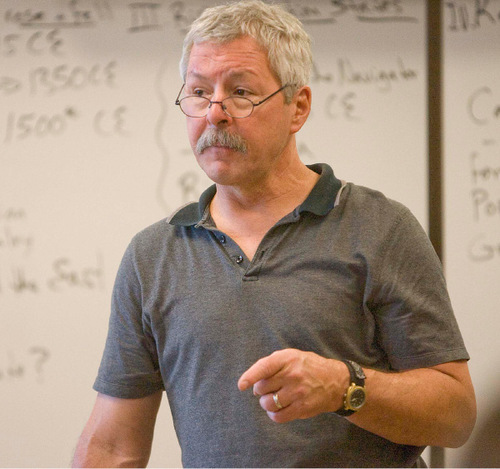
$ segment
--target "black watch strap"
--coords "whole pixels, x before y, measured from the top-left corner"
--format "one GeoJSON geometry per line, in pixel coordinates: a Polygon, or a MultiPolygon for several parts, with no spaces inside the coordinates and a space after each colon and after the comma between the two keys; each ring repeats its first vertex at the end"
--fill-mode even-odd
{"type": "MultiPolygon", "coordinates": [[[[347,366],[350,375],[350,379],[348,389],[353,383],[357,386],[364,387],[366,377],[361,366],[354,362],[350,360],[340,360],[347,366]]],[[[346,409],[344,403],[344,406],[335,412],[337,414],[341,416],[346,417],[352,415],[357,411],[350,409],[346,409]]]]}

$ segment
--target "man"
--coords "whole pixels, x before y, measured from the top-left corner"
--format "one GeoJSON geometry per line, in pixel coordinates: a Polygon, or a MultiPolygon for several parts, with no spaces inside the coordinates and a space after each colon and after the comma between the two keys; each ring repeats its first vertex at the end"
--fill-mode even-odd
{"type": "Polygon", "coordinates": [[[424,233],[408,210],[377,192],[338,180],[327,165],[305,166],[299,158],[294,137],[309,116],[312,92],[307,85],[311,66],[310,41],[296,18],[277,7],[252,0],[206,10],[186,36],[181,68],[184,83],[176,103],[187,116],[188,136],[198,163],[215,184],[200,199],[138,234],[127,249],[116,280],[108,341],[96,383],[97,401],[77,447],[74,465],[147,465],[162,390],[167,391],[185,466],[225,467],[314,466],[418,466],[424,445],[457,447],[467,440],[475,420],[475,398],[466,363],[468,357],[454,318],[438,261],[424,233]]]}

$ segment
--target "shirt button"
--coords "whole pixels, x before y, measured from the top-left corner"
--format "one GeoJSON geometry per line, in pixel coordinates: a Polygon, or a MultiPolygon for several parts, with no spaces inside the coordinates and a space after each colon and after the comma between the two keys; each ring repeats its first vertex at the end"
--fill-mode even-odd
{"type": "Polygon", "coordinates": [[[226,237],[223,235],[221,235],[220,238],[219,237],[221,243],[224,244],[226,243],[226,237]]]}
{"type": "Polygon", "coordinates": [[[243,258],[242,256],[238,256],[236,259],[236,263],[239,264],[241,264],[243,262],[243,258]]]}

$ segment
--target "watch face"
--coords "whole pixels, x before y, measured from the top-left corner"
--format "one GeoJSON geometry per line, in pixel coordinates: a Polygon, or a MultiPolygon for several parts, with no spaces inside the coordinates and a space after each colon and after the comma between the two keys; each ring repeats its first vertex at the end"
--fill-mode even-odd
{"type": "Polygon", "coordinates": [[[349,407],[354,410],[356,410],[362,407],[365,402],[365,400],[366,396],[365,391],[362,387],[357,386],[350,392],[348,401],[349,403],[349,407]]]}

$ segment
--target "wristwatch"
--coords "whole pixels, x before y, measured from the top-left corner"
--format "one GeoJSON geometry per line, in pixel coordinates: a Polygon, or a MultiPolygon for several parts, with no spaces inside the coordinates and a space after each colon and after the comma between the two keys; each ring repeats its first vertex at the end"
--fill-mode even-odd
{"type": "Polygon", "coordinates": [[[342,360],[346,365],[349,370],[350,376],[350,384],[344,396],[344,403],[343,407],[335,412],[337,414],[344,417],[352,415],[360,409],[366,403],[366,391],[364,386],[366,377],[360,365],[350,360],[342,360]]]}

